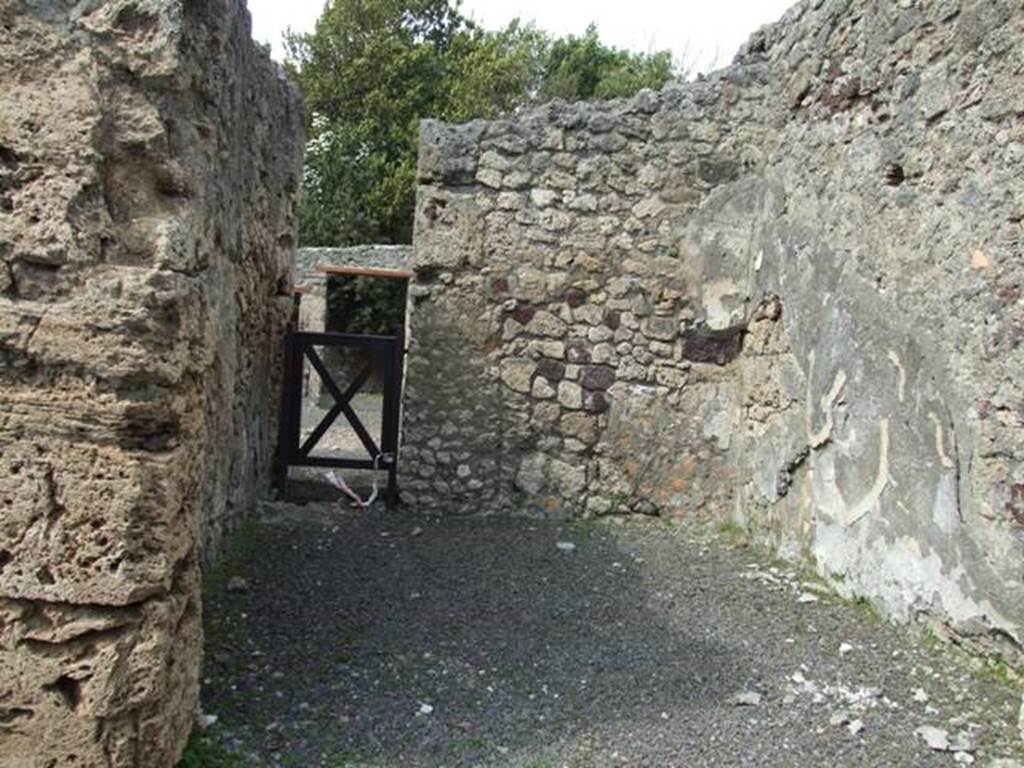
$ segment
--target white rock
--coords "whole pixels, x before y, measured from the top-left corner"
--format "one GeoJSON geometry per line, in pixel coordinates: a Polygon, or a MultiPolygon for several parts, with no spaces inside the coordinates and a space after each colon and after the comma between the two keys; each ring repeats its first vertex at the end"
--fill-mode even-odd
{"type": "Polygon", "coordinates": [[[808,592],[804,592],[797,598],[797,602],[801,604],[817,603],[821,600],[819,597],[808,592]]]}
{"type": "Polygon", "coordinates": [[[974,756],[967,752],[956,752],[954,755],[954,759],[956,763],[964,765],[970,765],[974,764],[975,760],[974,756]]]}
{"type": "Polygon", "coordinates": [[[574,551],[576,549],[576,545],[574,543],[565,541],[560,541],[556,543],[556,548],[561,551],[568,552],[574,551]]]}
{"type": "Polygon", "coordinates": [[[912,697],[914,702],[921,703],[925,703],[929,701],[929,696],[925,690],[921,688],[916,688],[913,692],[912,697]]]}
{"type": "Polygon", "coordinates": [[[762,701],[762,694],[752,691],[742,691],[731,697],[729,701],[735,706],[759,706],[762,701]]]}
{"type": "Polygon", "coordinates": [[[955,752],[973,752],[976,748],[976,735],[980,730],[980,726],[973,726],[967,729],[959,731],[951,740],[951,750],[955,752]]]}
{"type": "Polygon", "coordinates": [[[846,712],[837,712],[830,717],[829,724],[835,727],[845,725],[850,722],[850,715],[846,712]]]}
{"type": "Polygon", "coordinates": [[[427,703],[421,702],[419,707],[418,714],[423,715],[430,715],[434,711],[434,707],[427,703]]]}
{"type": "Polygon", "coordinates": [[[932,726],[921,726],[914,732],[923,739],[929,748],[936,751],[949,751],[950,747],[948,731],[932,726]]]}
{"type": "Polygon", "coordinates": [[[847,643],[842,643],[839,648],[840,655],[844,656],[852,652],[854,648],[851,644],[847,643]]]}
{"type": "Polygon", "coordinates": [[[848,732],[852,735],[856,735],[864,730],[864,725],[861,719],[854,719],[847,724],[847,728],[848,732]]]}
{"type": "Polygon", "coordinates": [[[196,723],[199,729],[203,731],[207,730],[218,722],[218,716],[210,714],[199,714],[196,720],[196,723]]]}

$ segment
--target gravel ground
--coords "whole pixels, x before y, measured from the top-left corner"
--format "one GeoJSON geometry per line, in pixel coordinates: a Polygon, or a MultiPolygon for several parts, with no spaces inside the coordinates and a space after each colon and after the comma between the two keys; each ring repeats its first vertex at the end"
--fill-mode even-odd
{"type": "Polygon", "coordinates": [[[358,513],[327,504],[265,506],[263,522],[241,531],[234,552],[207,583],[203,709],[219,718],[207,734],[254,766],[518,766],[524,768],[620,766],[951,766],[972,761],[986,767],[1014,754],[1019,696],[945,649],[930,648],[858,607],[840,602],[786,569],[682,527],[651,521],[562,524],[525,519],[435,519],[374,510],[358,513]],[[969,752],[933,751],[915,731],[924,725],[940,728],[969,752]]]}

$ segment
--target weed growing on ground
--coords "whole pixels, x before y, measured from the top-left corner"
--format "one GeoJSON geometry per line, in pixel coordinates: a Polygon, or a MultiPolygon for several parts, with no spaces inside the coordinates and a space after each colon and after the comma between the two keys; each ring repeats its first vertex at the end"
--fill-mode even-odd
{"type": "Polygon", "coordinates": [[[1000,655],[992,654],[981,659],[981,667],[980,671],[983,676],[1002,686],[1024,693],[1024,668],[1014,666],[1000,655]]]}
{"type": "Polygon", "coordinates": [[[449,750],[454,753],[477,752],[487,750],[489,745],[486,739],[479,737],[466,737],[468,738],[458,739],[449,743],[449,750]]]}
{"type": "Polygon", "coordinates": [[[234,754],[210,739],[198,733],[194,733],[188,743],[176,768],[245,768],[247,763],[241,756],[234,754]]]}
{"type": "Polygon", "coordinates": [[[329,756],[324,763],[324,768],[360,768],[365,765],[365,758],[361,753],[353,751],[346,751],[342,752],[337,752],[329,756]]]}
{"type": "Polygon", "coordinates": [[[724,538],[729,545],[738,549],[748,549],[751,545],[749,533],[745,527],[733,521],[723,521],[717,527],[717,532],[720,537],[724,538]]]}
{"type": "Polygon", "coordinates": [[[223,593],[231,578],[246,575],[247,565],[258,553],[264,525],[257,521],[251,519],[244,521],[234,530],[227,535],[223,554],[214,567],[204,571],[203,580],[204,600],[223,593]]]}

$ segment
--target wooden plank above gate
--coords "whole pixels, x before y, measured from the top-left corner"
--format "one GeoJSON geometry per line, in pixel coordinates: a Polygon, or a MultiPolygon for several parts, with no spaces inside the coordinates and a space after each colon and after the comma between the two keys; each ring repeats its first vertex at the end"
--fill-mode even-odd
{"type": "Polygon", "coordinates": [[[346,266],[319,265],[315,268],[321,273],[329,276],[334,275],[377,277],[399,279],[410,279],[416,276],[413,270],[368,267],[346,266]]]}

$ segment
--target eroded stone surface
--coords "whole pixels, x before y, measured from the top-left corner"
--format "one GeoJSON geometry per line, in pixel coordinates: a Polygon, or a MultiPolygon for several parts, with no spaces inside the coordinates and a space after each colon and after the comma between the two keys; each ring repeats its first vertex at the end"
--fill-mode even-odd
{"type": "Polygon", "coordinates": [[[302,148],[302,108],[277,67],[251,43],[248,16],[241,0],[188,4],[171,0],[120,0],[69,4],[0,4],[0,469],[0,765],[166,766],[174,762],[195,716],[200,639],[198,562],[266,485],[274,437],[281,337],[290,309],[290,268],[295,226],[292,209],[302,148]]]}
{"type": "Polygon", "coordinates": [[[431,282],[412,319],[417,354],[410,356],[406,467],[416,469],[422,444],[433,438],[473,469],[474,489],[446,467],[406,482],[409,498],[426,507],[598,514],[624,510],[732,516],[766,533],[787,556],[814,555],[820,569],[844,593],[868,596],[895,618],[936,615],[962,634],[1021,642],[1024,623],[1024,430],[1021,426],[1020,348],[1022,79],[1023,11],[1010,2],[843,3],[814,0],[794,5],[781,22],[758,31],[732,66],[701,81],[602,105],[553,103],[510,120],[456,126],[424,123],[414,260],[431,282]],[[567,461],[586,474],[581,491],[558,494],[550,466],[567,461]],[[594,418],[596,439],[586,440],[551,428],[575,412],[594,418]],[[501,376],[512,359],[534,359],[533,383],[501,376]]]}

